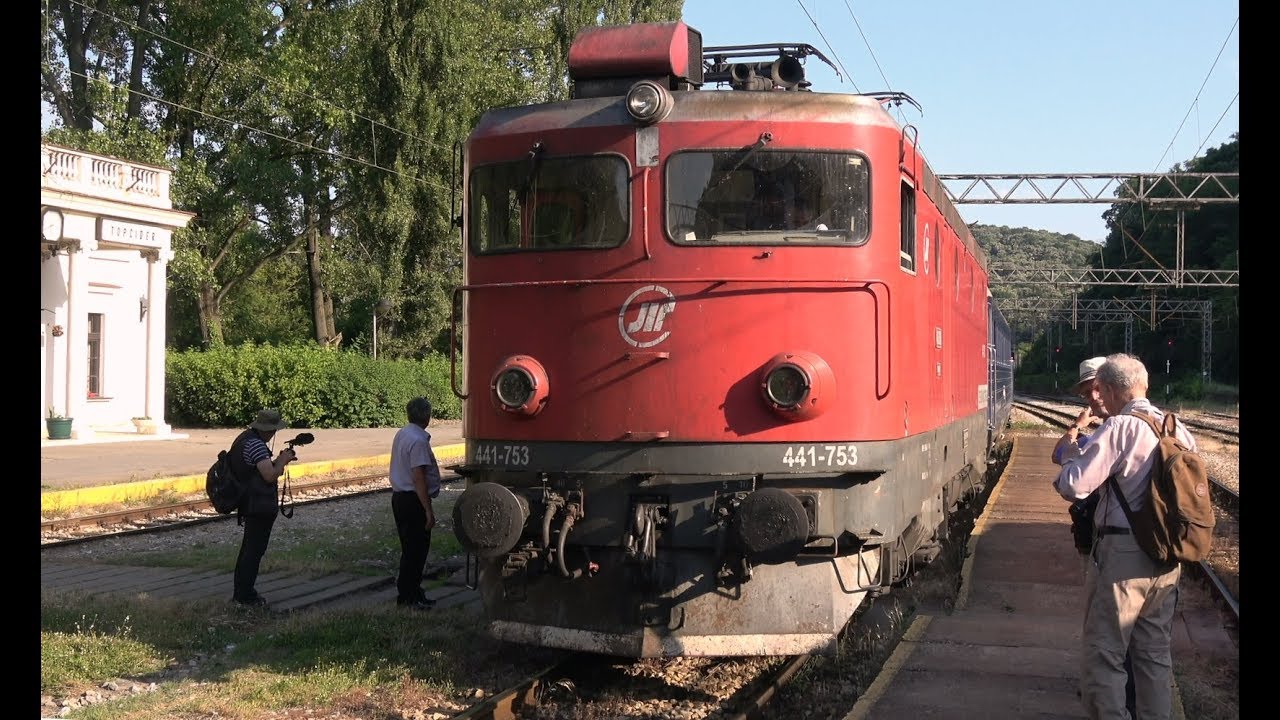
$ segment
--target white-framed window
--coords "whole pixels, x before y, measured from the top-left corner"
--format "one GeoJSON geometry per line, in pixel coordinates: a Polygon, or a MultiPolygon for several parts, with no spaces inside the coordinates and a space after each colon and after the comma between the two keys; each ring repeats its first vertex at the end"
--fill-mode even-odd
{"type": "Polygon", "coordinates": [[[103,397],[104,341],[105,317],[102,313],[88,313],[88,341],[87,398],[94,398],[103,397]]]}
{"type": "Polygon", "coordinates": [[[901,268],[910,272],[916,272],[916,209],[915,188],[904,179],[901,188],[901,225],[900,264],[901,268]]]}

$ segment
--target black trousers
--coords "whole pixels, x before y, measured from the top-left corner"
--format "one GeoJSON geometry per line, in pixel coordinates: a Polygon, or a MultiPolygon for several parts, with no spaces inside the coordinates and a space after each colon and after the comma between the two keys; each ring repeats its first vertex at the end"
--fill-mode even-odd
{"type": "Polygon", "coordinates": [[[272,530],[278,513],[273,511],[268,514],[243,514],[241,518],[244,530],[242,541],[234,572],[234,583],[233,598],[239,600],[250,600],[256,595],[255,584],[259,572],[260,562],[267,548],[272,530]]]}
{"type": "Polygon", "coordinates": [[[398,600],[408,602],[418,598],[423,594],[421,583],[430,547],[430,532],[425,528],[426,512],[416,492],[394,491],[392,495],[392,508],[401,548],[400,560],[397,580],[398,600]]]}

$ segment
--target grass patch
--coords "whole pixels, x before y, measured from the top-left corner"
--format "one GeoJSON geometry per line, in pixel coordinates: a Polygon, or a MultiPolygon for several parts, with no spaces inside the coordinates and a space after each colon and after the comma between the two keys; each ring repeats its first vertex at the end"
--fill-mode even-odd
{"type": "MultiPolygon", "coordinates": [[[[291,519],[278,518],[259,573],[280,572],[307,574],[347,573],[373,576],[393,574],[398,566],[400,550],[390,503],[380,503],[368,513],[358,513],[341,523],[311,524],[304,530],[290,527],[291,519]]],[[[136,550],[100,557],[98,561],[118,564],[228,570],[233,567],[243,532],[233,521],[226,521],[202,540],[193,540],[181,546],[167,545],[148,550],[136,550]]],[[[462,554],[461,546],[449,528],[438,525],[432,532],[429,564],[462,554]]],[[[452,508],[440,503],[437,509],[437,518],[448,518],[452,508]]],[[[302,507],[297,510],[299,517],[309,509],[302,507]]]]}
{"type": "Polygon", "coordinates": [[[509,680],[496,674],[528,672],[547,663],[552,654],[536,650],[513,657],[509,647],[487,637],[478,615],[459,608],[432,611],[429,617],[385,605],[341,611],[317,610],[281,615],[251,611],[224,602],[180,603],[142,597],[116,598],[89,597],[79,593],[42,593],[41,692],[59,698],[76,697],[107,685],[156,684],[157,691],[143,694],[124,692],[76,710],[76,718],[153,720],[178,717],[247,717],[294,708],[340,708],[367,717],[409,717],[413,711],[452,715],[472,701],[476,687],[493,692],[509,680]]]}
{"type": "Polygon", "coordinates": [[[179,603],[157,600],[147,602],[145,606],[121,597],[90,597],[80,593],[43,590],[41,596],[41,692],[61,687],[100,683],[112,677],[143,677],[164,669],[177,657],[207,652],[236,637],[238,633],[233,620],[198,611],[206,606],[202,603],[179,603]]]}
{"type": "Polygon", "coordinates": [[[84,615],[68,630],[41,631],[41,692],[60,687],[74,687],[92,683],[96,680],[126,675],[141,675],[159,671],[165,666],[167,658],[155,648],[132,637],[128,623],[130,618],[126,616],[122,625],[107,627],[98,625],[99,619],[84,615]]]}
{"type": "MultiPolygon", "coordinates": [[[[170,488],[161,488],[151,495],[129,499],[122,503],[123,508],[149,507],[158,505],[171,504],[205,498],[187,494],[181,494],[170,488]]],[[[100,512],[105,511],[105,507],[99,507],[94,510],[100,512]]]]}

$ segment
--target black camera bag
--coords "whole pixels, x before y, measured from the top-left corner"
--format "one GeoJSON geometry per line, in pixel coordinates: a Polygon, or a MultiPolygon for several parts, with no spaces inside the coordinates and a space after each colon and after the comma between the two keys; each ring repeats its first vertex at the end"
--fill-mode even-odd
{"type": "Polygon", "coordinates": [[[1072,521],[1071,529],[1076,549],[1082,554],[1088,554],[1092,548],[1094,524],[1094,515],[1099,501],[1100,493],[1096,490],[1084,499],[1077,500],[1069,506],[1069,513],[1072,521]]]}

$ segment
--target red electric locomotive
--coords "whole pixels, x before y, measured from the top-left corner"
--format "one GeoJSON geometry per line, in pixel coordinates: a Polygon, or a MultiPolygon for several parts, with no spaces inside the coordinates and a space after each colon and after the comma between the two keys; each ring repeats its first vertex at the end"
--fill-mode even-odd
{"type": "Polygon", "coordinates": [[[804,78],[802,59],[819,53],[807,44],[702,48],[698,31],[679,22],[586,29],[569,49],[570,101],[487,111],[465,148],[465,285],[460,288],[462,355],[455,362],[454,391],[463,397],[467,487],[453,510],[455,533],[470,556],[469,578],[481,591],[491,633],[508,641],[634,657],[826,653],[863,598],[901,579],[913,563],[932,559],[948,512],[981,483],[989,445],[989,328],[986,262],[917,148],[915,135],[885,112],[886,96],[816,93],[804,78]]]}

